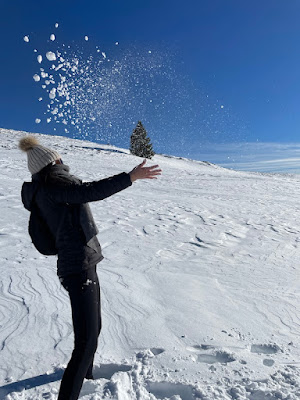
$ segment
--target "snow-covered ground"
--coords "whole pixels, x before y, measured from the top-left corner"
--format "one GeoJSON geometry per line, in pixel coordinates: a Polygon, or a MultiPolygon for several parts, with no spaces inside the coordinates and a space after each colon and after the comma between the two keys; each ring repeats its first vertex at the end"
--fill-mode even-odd
{"type": "MultiPolygon", "coordinates": [[[[207,163],[156,155],[150,163],[159,163],[164,173],[157,181],[138,181],[126,190],[108,199],[91,205],[100,231],[99,237],[106,259],[97,266],[102,290],[103,328],[95,361],[95,381],[85,381],[80,400],[155,400],[300,399],[300,274],[300,212],[299,208],[300,176],[236,172],[207,163]]],[[[26,157],[17,147],[18,141],[25,133],[0,129],[0,199],[1,203],[0,258],[0,399],[29,400],[56,399],[63,368],[69,359],[73,342],[70,308],[67,295],[56,277],[56,257],[44,257],[35,250],[27,233],[28,212],[24,209],[20,199],[20,191],[23,180],[30,180],[26,157]]],[[[124,171],[129,171],[142,161],[125,150],[66,138],[40,135],[41,143],[58,151],[74,173],[84,180],[96,180],[124,171]]]]}

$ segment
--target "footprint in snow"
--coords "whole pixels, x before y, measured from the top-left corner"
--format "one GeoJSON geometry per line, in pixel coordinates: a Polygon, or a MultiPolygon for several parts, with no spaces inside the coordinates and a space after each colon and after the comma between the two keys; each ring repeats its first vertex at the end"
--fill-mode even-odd
{"type": "Polygon", "coordinates": [[[274,364],[275,363],[274,360],[270,359],[264,359],[263,361],[263,365],[270,367],[272,367],[274,364]]]}
{"type": "Polygon", "coordinates": [[[265,344],[267,345],[261,344],[253,344],[250,351],[253,353],[262,354],[275,354],[279,352],[280,350],[279,346],[275,344],[265,344]]]}
{"type": "Polygon", "coordinates": [[[112,364],[103,364],[99,367],[95,366],[93,373],[95,379],[99,379],[103,378],[109,380],[110,380],[113,375],[118,372],[127,372],[131,370],[133,366],[128,365],[116,364],[110,363],[112,364]]]}
{"type": "MultiPolygon", "coordinates": [[[[221,363],[225,363],[225,364],[236,361],[236,358],[231,354],[225,351],[219,350],[210,354],[206,353],[207,354],[198,354],[197,359],[198,362],[210,364],[221,363]]],[[[199,345],[195,345],[188,347],[187,346],[187,350],[191,352],[198,353],[204,350],[206,351],[209,350],[215,350],[215,347],[211,345],[206,344],[203,344],[199,345]]]]}
{"type": "Polygon", "coordinates": [[[152,355],[156,356],[166,351],[162,348],[150,348],[150,351],[154,354],[152,355]]]}
{"type": "Polygon", "coordinates": [[[197,361],[203,363],[211,364],[220,363],[225,364],[236,361],[236,360],[233,355],[228,353],[224,351],[218,351],[213,354],[199,354],[197,357],[197,361]]]}
{"type": "Polygon", "coordinates": [[[193,400],[197,398],[194,395],[194,388],[191,386],[178,383],[164,382],[147,382],[146,387],[147,391],[155,396],[158,400],[174,398],[184,400],[193,400]]]}

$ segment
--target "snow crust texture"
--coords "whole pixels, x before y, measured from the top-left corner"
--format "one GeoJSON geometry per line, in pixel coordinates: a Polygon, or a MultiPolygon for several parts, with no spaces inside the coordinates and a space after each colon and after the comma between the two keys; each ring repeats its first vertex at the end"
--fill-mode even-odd
{"type": "MultiPolygon", "coordinates": [[[[98,266],[102,297],[103,327],[95,360],[94,381],[85,381],[80,396],[80,400],[268,400],[273,399],[300,400],[299,338],[300,250],[299,176],[237,172],[221,168],[209,163],[156,155],[152,161],[160,165],[164,174],[156,181],[138,181],[130,188],[104,201],[91,204],[105,258],[98,266]]],[[[28,213],[21,204],[20,193],[22,182],[30,179],[25,154],[18,149],[18,141],[26,133],[0,129],[0,190],[1,212],[0,241],[0,400],[31,400],[56,399],[63,370],[70,357],[73,344],[71,313],[67,294],[56,277],[56,257],[44,257],[35,250],[27,235],[28,213]]],[[[101,179],[124,171],[128,172],[141,161],[127,150],[56,136],[36,135],[41,143],[58,151],[73,173],[86,181],[101,179]]]]}

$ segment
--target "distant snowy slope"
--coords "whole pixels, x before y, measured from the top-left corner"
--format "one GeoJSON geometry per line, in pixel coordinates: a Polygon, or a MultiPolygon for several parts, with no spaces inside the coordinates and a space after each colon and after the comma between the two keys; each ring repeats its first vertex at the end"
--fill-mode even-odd
{"type": "MultiPolygon", "coordinates": [[[[103,328],[95,361],[95,382],[84,382],[80,400],[175,400],[284,399],[295,400],[300,398],[300,303],[300,214],[299,209],[300,175],[273,175],[232,171],[208,163],[157,155],[148,164],[159,164],[164,173],[157,181],[137,181],[131,187],[103,201],[91,204],[105,258],[98,266],[102,294],[103,328]]],[[[30,180],[26,157],[17,147],[18,140],[27,133],[0,129],[0,200],[1,204],[0,257],[0,400],[56,399],[63,367],[70,357],[73,339],[70,308],[67,296],[56,275],[56,258],[39,255],[30,242],[27,231],[29,214],[23,207],[19,196],[23,180],[30,180]]],[[[142,160],[123,149],[61,137],[38,135],[42,144],[58,151],[73,173],[86,181],[100,179],[124,171],[128,172],[142,160]]]]}

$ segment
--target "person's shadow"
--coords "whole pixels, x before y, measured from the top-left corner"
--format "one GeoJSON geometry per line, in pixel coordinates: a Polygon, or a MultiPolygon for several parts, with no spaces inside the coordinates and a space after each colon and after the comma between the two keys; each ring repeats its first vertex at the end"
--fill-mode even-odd
{"type": "Polygon", "coordinates": [[[12,392],[19,392],[24,389],[28,390],[29,389],[47,384],[56,381],[61,380],[63,375],[64,369],[58,369],[54,372],[49,374],[45,374],[29,378],[15,382],[9,383],[0,387],[0,399],[4,398],[8,394],[12,392]]]}
{"type": "MultiPolygon", "coordinates": [[[[25,389],[27,390],[53,382],[61,380],[65,369],[58,369],[54,372],[49,374],[45,374],[29,378],[15,382],[9,383],[0,387],[0,400],[10,393],[15,392],[19,392],[25,389]]],[[[103,378],[109,380],[111,379],[112,375],[118,372],[126,372],[131,370],[132,366],[128,365],[110,364],[103,364],[99,367],[95,365],[93,372],[95,379],[103,378]]]]}

